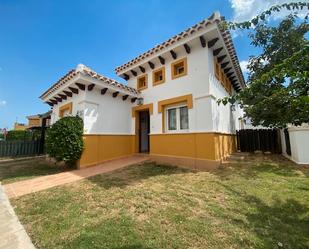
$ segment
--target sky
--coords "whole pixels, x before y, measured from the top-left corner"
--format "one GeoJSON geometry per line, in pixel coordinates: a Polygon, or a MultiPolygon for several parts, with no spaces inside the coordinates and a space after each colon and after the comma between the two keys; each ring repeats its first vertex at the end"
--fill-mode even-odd
{"type": "MultiPolygon", "coordinates": [[[[123,82],[121,78],[116,76],[114,69],[149,49],[202,20],[208,17],[215,11],[219,11],[227,20],[242,21],[250,19],[273,4],[288,2],[284,0],[218,0],[214,1],[198,0],[109,0],[0,0],[0,128],[12,128],[15,121],[26,123],[26,116],[48,111],[50,107],[38,98],[41,94],[61,77],[80,63],[83,63],[99,73],[123,82]]],[[[249,56],[256,54],[258,50],[251,46],[246,33],[233,33],[234,43],[241,66],[246,74],[246,66],[249,56]]],[[[282,13],[273,18],[280,18],[282,13]]]]}

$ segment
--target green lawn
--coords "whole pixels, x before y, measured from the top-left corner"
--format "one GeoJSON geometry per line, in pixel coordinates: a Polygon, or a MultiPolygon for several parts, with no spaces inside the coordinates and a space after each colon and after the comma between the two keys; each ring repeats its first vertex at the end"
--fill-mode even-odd
{"type": "Polygon", "coordinates": [[[66,171],[69,169],[67,168],[58,166],[46,163],[43,159],[39,160],[35,159],[34,160],[24,161],[18,161],[14,162],[2,163],[0,165],[0,181],[2,185],[14,182],[28,179],[40,176],[58,173],[61,172],[66,171]]]}
{"type": "Polygon", "coordinates": [[[97,176],[71,184],[28,195],[11,200],[17,213],[37,248],[92,248],[128,249],[177,248],[281,248],[289,248],[293,249],[309,247],[309,169],[300,169],[279,157],[268,157],[256,156],[244,163],[235,163],[211,172],[195,172],[174,167],[146,163],[140,166],[136,165],[111,173],[97,176]]]}

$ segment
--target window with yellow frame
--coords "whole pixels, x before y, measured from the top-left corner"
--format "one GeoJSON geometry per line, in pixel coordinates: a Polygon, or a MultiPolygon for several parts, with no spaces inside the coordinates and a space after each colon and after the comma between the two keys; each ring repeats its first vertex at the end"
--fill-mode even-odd
{"type": "Polygon", "coordinates": [[[152,74],[153,86],[161,84],[165,82],[165,67],[161,67],[161,68],[154,70],[152,74]]]}
{"type": "Polygon", "coordinates": [[[71,102],[69,103],[68,103],[64,105],[59,108],[59,117],[61,118],[67,116],[72,113],[72,102],[71,102]]]}
{"type": "Polygon", "coordinates": [[[171,64],[171,73],[172,79],[174,79],[187,75],[187,58],[183,58],[181,59],[176,61],[171,64]]]}
{"type": "Polygon", "coordinates": [[[146,89],[148,86],[148,78],[147,74],[143,75],[142,75],[137,78],[137,89],[140,90],[146,89]]]}
{"type": "Polygon", "coordinates": [[[220,82],[227,92],[231,94],[231,84],[229,80],[226,76],[224,72],[221,68],[220,64],[218,63],[217,58],[214,58],[215,76],[216,77],[219,82],[220,80],[220,82]]]}
{"type": "Polygon", "coordinates": [[[219,63],[217,62],[217,58],[214,58],[215,73],[215,77],[220,81],[221,79],[220,78],[220,74],[221,68],[219,63]]]}

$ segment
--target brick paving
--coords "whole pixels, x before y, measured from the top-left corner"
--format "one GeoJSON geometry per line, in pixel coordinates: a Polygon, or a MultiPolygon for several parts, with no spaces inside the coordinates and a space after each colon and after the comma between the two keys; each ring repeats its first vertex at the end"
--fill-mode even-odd
{"type": "Polygon", "coordinates": [[[113,171],[133,164],[137,164],[148,160],[148,156],[132,156],[124,158],[108,161],[99,165],[83,169],[75,170],[46,176],[38,177],[31,179],[3,185],[4,190],[8,198],[13,198],[25,195],[31,193],[43,190],[64,184],[73,182],[96,175],[113,171]]]}

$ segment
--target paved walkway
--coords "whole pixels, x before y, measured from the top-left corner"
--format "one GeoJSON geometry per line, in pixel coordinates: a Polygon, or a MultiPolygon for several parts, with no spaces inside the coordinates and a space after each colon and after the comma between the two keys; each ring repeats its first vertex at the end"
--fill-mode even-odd
{"type": "Polygon", "coordinates": [[[30,239],[25,230],[19,221],[13,210],[1,184],[0,185],[0,249],[35,249],[30,239]]]}
{"type": "Polygon", "coordinates": [[[70,171],[47,176],[37,177],[33,179],[21,181],[9,184],[3,186],[6,193],[9,198],[19,197],[20,196],[50,188],[68,183],[74,182],[88,177],[96,175],[113,171],[117,169],[123,168],[130,165],[140,163],[147,160],[149,158],[146,156],[134,156],[125,158],[109,161],[96,166],[83,169],[70,171]]]}

